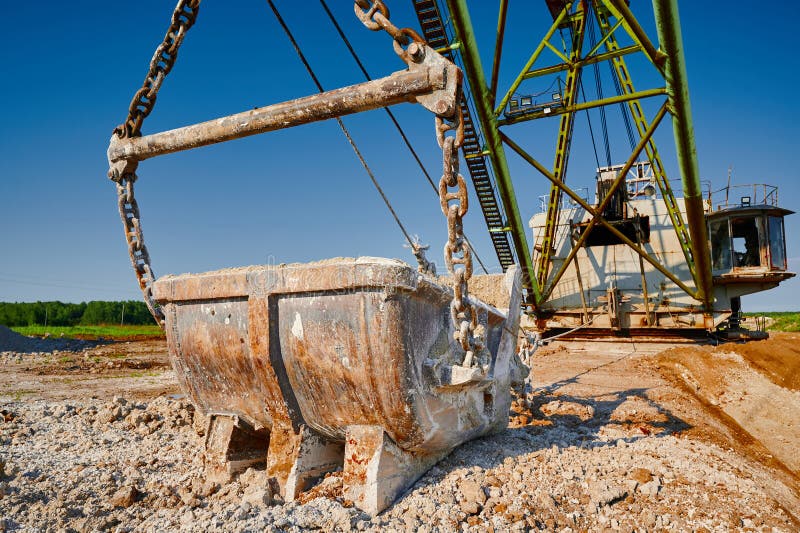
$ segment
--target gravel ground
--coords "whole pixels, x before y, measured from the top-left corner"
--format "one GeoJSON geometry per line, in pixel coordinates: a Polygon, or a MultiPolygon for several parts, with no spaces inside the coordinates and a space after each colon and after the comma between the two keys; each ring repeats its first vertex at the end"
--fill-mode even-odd
{"type": "MultiPolygon", "coordinates": [[[[731,441],[704,438],[697,430],[699,413],[666,401],[676,391],[663,382],[647,357],[619,356],[607,351],[574,359],[568,350],[544,350],[534,360],[534,378],[525,397],[515,400],[507,431],[463,445],[429,471],[395,505],[373,518],[350,506],[341,496],[341,476],[335,472],[302,496],[301,502],[285,503],[271,493],[263,471],[250,469],[229,485],[219,486],[203,481],[201,460],[204,420],[180,395],[85,398],[78,389],[71,397],[13,398],[0,394],[0,530],[11,531],[300,531],[317,528],[327,531],[512,531],[536,529],[556,531],[731,531],[798,531],[797,486],[741,451],[731,441]]],[[[38,356],[27,354],[24,363],[34,369],[38,356]]]]}
{"type": "Polygon", "coordinates": [[[298,531],[305,529],[395,531],[508,530],[632,530],[718,531],[745,528],[761,531],[796,531],[788,514],[763,491],[764,474],[728,449],[668,434],[643,434],[640,429],[620,429],[616,423],[599,427],[579,422],[581,417],[563,415],[579,408],[564,401],[551,408],[550,425],[525,426],[467,444],[433,468],[394,507],[373,519],[341,500],[341,478],[332,474],[306,496],[307,504],[283,504],[271,498],[262,472],[250,471],[224,488],[204,483],[197,451],[202,445],[191,404],[162,397],[144,404],[126,400],[66,402],[38,401],[4,404],[0,440],[3,461],[0,506],[3,529],[11,531],[169,530],[298,531]]]}

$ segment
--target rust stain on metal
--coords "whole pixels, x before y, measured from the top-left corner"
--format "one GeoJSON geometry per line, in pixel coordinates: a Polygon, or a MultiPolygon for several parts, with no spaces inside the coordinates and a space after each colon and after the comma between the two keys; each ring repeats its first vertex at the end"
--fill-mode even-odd
{"type": "MultiPolygon", "coordinates": [[[[319,476],[343,464],[345,488],[361,508],[375,513],[384,508],[438,458],[466,440],[504,427],[514,358],[509,356],[516,348],[516,316],[506,317],[493,308],[474,300],[479,322],[486,331],[486,347],[472,368],[462,367],[461,343],[455,340],[450,312],[451,290],[398,261],[373,258],[331,260],[304,265],[265,266],[162,278],[155,283],[154,296],[165,308],[170,353],[179,380],[195,404],[206,414],[233,417],[265,435],[267,469],[289,501],[319,476]]],[[[236,423],[220,438],[206,442],[208,457],[232,457],[236,443],[236,423]]],[[[519,272],[512,268],[509,305],[520,305],[519,272]]]]}

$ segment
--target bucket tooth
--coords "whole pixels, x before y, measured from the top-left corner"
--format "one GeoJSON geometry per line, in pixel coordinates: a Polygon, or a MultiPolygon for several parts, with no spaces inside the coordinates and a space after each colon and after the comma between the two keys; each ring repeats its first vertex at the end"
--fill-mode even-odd
{"type": "Polygon", "coordinates": [[[344,444],[328,440],[303,424],[296,431],[290,424],[276,423],[272,429],[267,457],[267,475],[276,481],[281,495],[285,501],[294,501],[300,493],[308,489],[316,480],[342,466],[344,444]]]}
{"type": "Polygon", "coordinates": [[[269,444],[269,434],[265,429],[257,430],[248,422],[236,415],[220,414],[211,414],[208,418],[203,458],[205,477],[213,482],[226,483],[235,475],[252,466],[257,466],[266,462],[266,454],[269,444]]]}
{"type": "Polygon", "coordinates": [[[434,464],[450,452],[450,449],[429,454],[413,454],[398,447],[380,426],[366,425],[354,425],[347,428],[344,456],[345,455],[343,474],[344,498],[351,501],[360,509],[374,516],[390,505],[395,499],[418,479],[434,464]]]}

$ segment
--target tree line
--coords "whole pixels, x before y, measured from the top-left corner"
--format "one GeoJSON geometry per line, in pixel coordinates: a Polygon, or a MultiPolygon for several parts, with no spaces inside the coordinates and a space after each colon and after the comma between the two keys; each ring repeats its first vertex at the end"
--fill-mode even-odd
{"type": "Polygon", "coordinates": [[[94,301],[78,303],[64,303],[59,301],[20,303],[12,303],[0,302],[0,324],[10,327],[43,325],[62,326],[127,324],[132,325],[154,324],[154,321],[143,301],[129,300],[127,301],[94,301]]]}

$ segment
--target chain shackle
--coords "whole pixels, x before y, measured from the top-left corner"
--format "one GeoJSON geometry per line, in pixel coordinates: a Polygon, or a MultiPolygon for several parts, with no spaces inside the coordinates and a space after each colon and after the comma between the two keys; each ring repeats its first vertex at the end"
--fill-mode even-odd
{"type": "Polygon", "coordinates": [[[401,58],[406,63],[422,61],[424,54],[424,45],[426,41],[414,30],[410,28],[399,28],[390,21],[389,9],[382,0],[354,0],[354,11],[358,19],[369,29],[373,31],[385,31],[392,37],[394,50],[401,58]]]}

